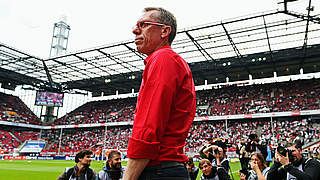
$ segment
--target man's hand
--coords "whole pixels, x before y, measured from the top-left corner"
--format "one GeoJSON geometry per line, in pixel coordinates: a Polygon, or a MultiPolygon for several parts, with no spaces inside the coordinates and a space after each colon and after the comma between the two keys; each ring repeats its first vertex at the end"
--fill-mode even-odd
{"type": "Polygon", "coordinates": [[[251,161],[250,164],[251,168],[257,173],[259,171],[260,171],[259,167],[257,163],[258,162],[255,162],[251,161]]]}
{"type": "Polygon", "coordinates": [[[285,166],[289,165],[290,161],[289,160],[288,153],[287,151],[286,156],[281,155],[281,154],[276,151],[275,157],[276,161],[280,163],[285,166]]]}
{"type": "Polygon", "coordinates": [[[246,175],[240,172],[239,173],[240,180],[246,180],[246,175]]]}
{"type": "Polygon", "coordinates": [[[123,180],[137,180],[139,177],[141,173],[150,161],[149,159],[131,159],[131,157],[128,161],[126,169],[124,173],[124,175],[123,180]]]}
{"type": "Polygon", "coordinates": [[[191,172],[192,168],[188,163],[186,163],[186,167],[189,173],[191,172]]]}

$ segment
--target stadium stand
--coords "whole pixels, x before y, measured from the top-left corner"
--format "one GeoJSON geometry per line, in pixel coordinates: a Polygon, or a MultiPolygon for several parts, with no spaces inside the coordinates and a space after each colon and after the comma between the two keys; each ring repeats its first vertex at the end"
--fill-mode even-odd
{"type": "Polygon", "coordinates": [[[304,80],[292,81],[268,84],[263,84],[248,86],[231,86],[214,90],[209,90],[196,93],[198,96],[198,105],[208,105],[208,109],[202,111],[198,111],[198,116],[211,115],[215,116],[218,115],[253,114],[256,113],[281,112],[285,111],[306,110],[320,109],[320,88],[318,79],[313,79],[309,80],[304,80]]]}
{"type": "MultiPolygon", "coordinates": [[[[246,86],[229,86],[216,89],[201,91],[197,92],[197,101],[198,107],[206,107],[207,109],[198,112],[197,116],[218,115],[224,115],[248,113],[260,113],[305,110],[320,109],[319,104],[320,95],[319,79],[312,79],[310,80],[304,80],[246,86]]],[[[274,123],[274,133],[272,133],[271,122],[269,118],[241,120],[228,120],[228,127],[226,131],[225,121],[199,121],[195,122],[190,131],[186,144],[186,152],[197,152],[202,145],[212,139],[227,138],[229,144],[233,145],[228,149],[233,152],[236,145],[241,137],[247,138],[250,133],[255,132],[259,134],[262,140],[267,142],[271,140],[275,143],[282,141],[288,141],[290,132],[295,132],[304,139],[305,144],[320,140],[319,122],[307,118],[301,118],[286,117],[278,118],[274,123]]],[[[59,119],[53,125],[89,124],[111,122],[125,122],[133,120],[133,114],[135,106],[136,98],[127,98],[125,99],[117,99],[106,101],[94,101],[83,105],[59,119]]],[[[47,145],[43,151],[43,153],[51,152],[55,153],[59,152],[72,153],[84,148],[96,150],[103,148],[105,130],[104,126],[94,128],[76,128],[72,129],[64,128],[61,138],[61,147],[59,151],[60,129],[43,130],[41,138],[47,142],[47,145]]],[[[20,144],[27,140],[35,140],[40,136],[39,132],[28,129],[11,129],[9,131],[5,129],[1,130],[1,144],[6,144],[5,150],[12,152],[13,148],[17,148],[20,144]]],[[[131,126],[121,126],[117,127],[107,127],[106,148],[111,149],[115,148],[126,149],[129,136],[131,132],[131,126]]],[[[14,99],[14,103],[21,104],[21,100],[13,96],[9,96],[8,101],[2,104],[1,108],[7,111],[16,107],[20,110],[25,106],[11,105],[13,100],[9,99],[14,99]]],[[[311,147],[315,150],[320,147],[311,147]]],[[[2,92],[2,97],[7,97],[2,92]]],[[[5,120],[9,121],[12,119],[8,119],[1,118],[5,120]]],[[[32,121],[26,123],[32,124],[32,121]]]]}
{"type": "Polygon", "coordinates": [[[31,124],[40,125],[40,120],[25,104],[21,99],[15,96],[10,95],[6,94],[0,92],[0,120],[3,121],[17,122],[20,123],[31,124]]]}
{"type": "MultiPolygon", "coordinates": [[[[279,112],[301,110],[307,110],[320,109],[320,79],[312,79],[310,80],[303,80],[265,84],[260,84],[245,86],[238,86],[234,85],[211,90],[197,91],[197,116],[214,116],[229,115],[279,112]]],[[[87,103],[61,118],[54,123],[55,125],[78,124],[85,124],[111,122],[132,121],[133,119],[133,113],[135,108],[136,98],[126,98],[107,101],[96,101],[87,103]]]]}
{"type": "Polygon", "coordinates": [[[79,107],[73,111],[60,118],[54,122],[55,125],[76,124],[82,124],[101,123],[110,122],[129,121],[133,121],[133,114],[136,102],[136,98],[127,98],[125,99],[117,99],[113,100],[97,101],[89,102],[79,107]]]}
{"type": "MultiPolygon", "coordinates": [[[[105,128],[103,126],[98,128],[93,128],[87,129],[89,128],[66,129],[63,131],[62,138],[62,142],[60,152],[76,152],[82,149],[90,149],[95,150],[103,148],[103,144],[105,128]]],[[[122,149],[127,149],[128,138],[131,132],[131,127],[112,127],[108,129],[106,135],[106,149],[116,149],[114,148],[122,149]]],[[[43,152],[57,152],[59,151],[58,147],[59,143],[60,130],[47,130],[41,138],[48,142],[48,145],[43,152]]]]}
{"type": "MultiPolygon", "coordinates": [[[[186,151],[192,153],[198,152],[199,148],[210,140],[215,139],[227,138],[230,145],[229,151],[235,151],[235,146],[239,141],[241,137],[248,139],[248,135],[253,132],[258,132],[260,134],[261,140],[267,142],[273,139],[275,144],[271,144],[273,147],[277,143],[284,141],[289,141],[289,135],[291,132],[295,132],[304,139],[305,144],[319,140],[320,138],[319,122],[315,122],[305,119],[294,119],[288,120],[288,117],[274,122],[274,134],[272,134],[271,121],[269,120],[254,119],[246,120],[233,120],[228,122],[228,127],[226,132],[225,121],[200,122],[196,122],[192,127],[187,138],[186,151]]],[[[94,150],[103,148],[104,132],[105,130],[103,126],[98,128],[87,128],[65,129],[63,131],[61,148],[60,152],[76,152],[82,148],[85,148],[94,150]]],[[[124,126],[122,127],[111,127],[107,129],[106,146],[107,149],[119,148],[120,149],[126,149],[127,147],[128,138],[131,132],[131,126],[124,126]]],[[[48,130],[43,133],[42,139],[46,140],[49,143],[44,152],[58,152],[58,146],[59,142],[60,130],[48,130]]]]}

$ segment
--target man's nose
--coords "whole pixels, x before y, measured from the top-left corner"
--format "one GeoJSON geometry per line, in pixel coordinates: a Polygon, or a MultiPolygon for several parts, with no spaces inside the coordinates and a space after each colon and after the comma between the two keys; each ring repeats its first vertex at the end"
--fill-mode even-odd
{"type": "Polygon", "coordinates": [[[135,27],[132,31],[133,34],[138,34],[142,31],[137,27],[135,27]]]}

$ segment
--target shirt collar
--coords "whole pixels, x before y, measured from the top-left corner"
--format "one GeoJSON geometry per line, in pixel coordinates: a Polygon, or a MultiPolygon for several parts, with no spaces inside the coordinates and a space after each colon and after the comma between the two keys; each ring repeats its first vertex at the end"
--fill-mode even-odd
{"type": "Polygon", "coordinates": [[[144,64],[147,65],[149,59],[152,55],[153,54],[157,51],[161,49],[163,49],[167,48],[171,49],[171,46],[167,45],[168,46],[163,46],[157,49],[153,52],[144,60],[144,64]]]}

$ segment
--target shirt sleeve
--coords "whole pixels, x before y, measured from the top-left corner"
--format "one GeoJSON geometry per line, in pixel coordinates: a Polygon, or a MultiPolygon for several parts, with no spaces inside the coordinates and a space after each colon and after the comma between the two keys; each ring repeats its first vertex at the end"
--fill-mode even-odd
{"type": "Polygon", "coordinates": [[[171,108],[179,80],[177,74],[181,71],[174,58],[168,55],[162,53],[157,56],[147,64],[144,76],[143,89],[140,89],[140,93],[138,99],[137,109],[136,109],[133,129],[131,138],[129,138],[128,151],[128,157],[138,159],[149,159],[153,160],[157,158],[159,154],[160,141],[163,136],[170,117],[171,108]]]}

